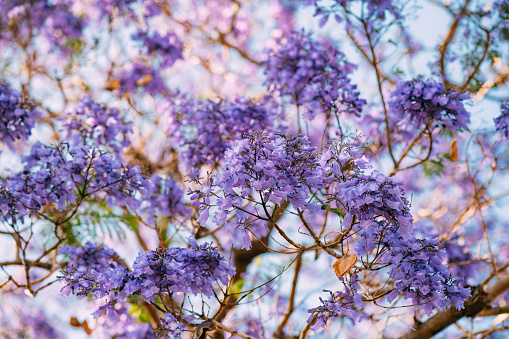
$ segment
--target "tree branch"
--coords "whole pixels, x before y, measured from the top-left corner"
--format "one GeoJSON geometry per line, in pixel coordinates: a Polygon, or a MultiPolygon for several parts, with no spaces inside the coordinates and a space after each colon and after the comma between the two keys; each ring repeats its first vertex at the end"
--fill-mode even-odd
{"type": "Polygon", "coordinates": [[[482,287],[477,287],[469,298],[465,302],[464,309],[457,311],[455,307],[451,307],[446,310],[436,314],[407,334],[401,337],[403,339],[417,339],[430,338],[434,335],[440,332],[463,317],[474,317],[478,315],[495,300],[495,299],[509,288],[509,274],[502,277],[490,287],[484,290],[482,287]]]}

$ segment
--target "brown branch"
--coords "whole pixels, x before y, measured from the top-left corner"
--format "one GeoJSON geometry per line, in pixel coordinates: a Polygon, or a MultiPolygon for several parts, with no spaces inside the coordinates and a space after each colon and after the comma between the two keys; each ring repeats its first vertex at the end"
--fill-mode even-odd
{"type": "Polygon", "coordinates": [[[255,339],[255,338],[251,336],[237,331],[229,328],[222,324],[222,323],[215,321],[213,321],[214,326],[218,329],[232,334],[232,336],[235,336],[247,339],[255,339]]]}
{"type": "Polygon", "coordinates": [[[4,262],[0,262],[0,267],[7,266],[11,266],[15,265],[24,266],[25,264],[29,267],[37,267],[46,269],[50,270],[55,268],[61,268],[65,266],[65,265],[60,264],[56,264],[41,262],[36,261],[24,260],[24,262],[20,259],[16,259],[16,260],[4,262]]]}
{"type": "MultiPolygon", "coordinates": [[[[264,237],[257,241],[252,242],[252,246],[250,250],[238,249],[233,249],[233,259],[236,272],[232,279],[231,284],[234,284],[242,278],[248,267],[256,257],[269,251],[268,245],[271,232],[274,228],[274,223],[268,221],[267,226],[269,230],[268,234],[264,237]]],[[[238,294],[231,294],[226,297],[224,302],[216,314],[213,318],[214,321],[220,322],[224,319],[228,312],[234,308],[238,300],[238,294]]],[[[290,203],[286,202],[276,209],[272,218],[272,222],[276,222],[282,217],[284,212],[290,203]]],[[[221,339],[225,337],[222,332],[214,332],[212,338],[217,339],[221,339]]]]}
{"type": "Polygon", "coordinates": [[[298,254],[296,261],[295,271],[293,280],[292,285],[291,293],[290,293],[288,306],[278,327],[274,333],[274,338],[283,338],[284,334],[283,330],[293,312],[294,308],[296,289],[300,270],[302,266],[302,254],[298,254]]]}
{"type": "Polygon", "coordinates": [[[410,332],[400,338],[407,339],[417,339],[430,338],[434,335],[440,332],[460,319],[464,317],[474,317],[478,315],[496,299],[500,295],[509,289],[509,275],[505,275],[495,282],[493,285],[486,289],[478,287],[474,290],[472,295],[464,302],[464,309],[457,311],[455,307],[451,307],[446,310],[436,314],[410,332]]]}
{"type": "Polygon", "coordinates": [[[452,23],[444,40],[438,49],[440,53],[440,57],[439,61],[440,71],[442,75],[444,83],[447,87],[451,84],[447,79],[445,67],[445,58],[448,46],[451,43],[455,36],[464,12],[465,12],[471,0],[466,0],[459,13],[455,15],[454,21],[452,23]]]}
{"type": "Polygon", "coordinates": [[[503,307],[497,307],[489,308],[485,309],[478,314],[478,316],[493,316],[501,314],[505,314],[509,313],[509,306],[505,306],[503,307]]]}
{"type": "Polygon", "coordinates": [[[480,67],[482,63],[485,59],[487,55],[489,48],[491,45],[490,36],[490,32],[486,30],[484,30],[486,34],[486,39],[484,47],[482,56],[481,57],[474,67],[473,71],[471,72],[461,87],[462,92],[463,91],[467,89],[469,84],[475,76],[479,70],[480,67]]]}

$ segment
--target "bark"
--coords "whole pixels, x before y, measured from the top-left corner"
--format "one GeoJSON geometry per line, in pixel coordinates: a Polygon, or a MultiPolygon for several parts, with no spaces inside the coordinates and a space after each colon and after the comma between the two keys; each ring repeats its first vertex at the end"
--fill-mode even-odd
{"type": "Polygon", "coordinates": [[[423,323],[418,325],[415,329],[400,338],[407,339],[419,339],[430,338],[434,335],[442,331],[455,322],[464,317],[473,317],[477,315],[486,308],[489,308],[492,302],[500,295],[509,289],[509,274],[501,277],[491,286],[485,289],[478,287],[473,290],[472,294],[465,302],[464,309],[457,311],[455,307],[451,307],[444,311],[440,312],[433,316],[423,323]]]}

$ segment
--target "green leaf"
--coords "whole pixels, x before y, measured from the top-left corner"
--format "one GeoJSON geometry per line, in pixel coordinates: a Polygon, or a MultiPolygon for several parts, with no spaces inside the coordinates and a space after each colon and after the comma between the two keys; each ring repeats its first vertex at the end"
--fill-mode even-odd
{"type": "Polygon", "coordinates": [[[133,303],[129,311],[129,314],[136,318],[141,322],[147,323],[150,322],[150,317],[146,311],[145,308],[140,305],[135,303],[134,305],[133,303]]]}
{"type": "Polygon", "coordinates": [[[439,176],[443,173],[445,168],[444,164],[440,161],[433,160],[429,160],[425,162],[424,162],[422,166],[423,166],[423,170],[425,175],[428,177],[432,177],[439,176]]]}
{"type": "Polygon", "coordinates": [[[342,218],[346,217],[345,216],[345,215],[341,209],[337,208],[332,208],[328,205],[325,205],[327,210],[332,212],[342,218]]]}
{"type": "Polygon", "coordinates": [[[230,293],[237,293],[241,292],[244,284],[244,279],[241,278],[231,285],[230,289],[230,293]]]}

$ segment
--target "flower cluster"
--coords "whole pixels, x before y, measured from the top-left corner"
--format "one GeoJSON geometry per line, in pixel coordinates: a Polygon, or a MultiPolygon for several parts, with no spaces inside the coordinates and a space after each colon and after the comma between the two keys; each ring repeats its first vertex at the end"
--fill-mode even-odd
{"type": "Polygon", "coordinates": [[[316,332],[320,329],[326,327],[329,319],[341,316],[345,316],[354,321],[360,321],[367,316],[362,311],[364,307],[364,303],[362,300],[362,296],[356,291],[360,288],[358,282],[358,275],[354,275],[347,282],[344,277],[341,279],[345,285],[344,292],[338,291],[334,292],[327,290],[323,291],[329,293],[329,298],[325,300],[320,297],[320,301],[322,305],[308,310],[309,315],[308,323],[315,320],[314,324],[309,328],[316,332]]]}
{"type": "Polygon", "coordinates": [[[404,196],[404,191],[400,183],[374,170],[370,175],[356,173],[338,185],[337,191],[333,193],[333,200],[330,205],[335,201],[347,210],[344,222],[344,227],[350,227],[355,217],[359,222],[358,234],[361,238],[357,245],[356,252],[367,257],[369,252],[376,251],[375,257],[384,255],[384,262],[389,262],[392,269],[390,275],[397,289],[387,298],[391,300],[400,292],[407,298],[412,299],[414,304],[424,308],[427,313],[431,312],[434,308],[442,310],[452,303],[458,308],[462,307],[464,301],[469,294],[469,290],[462,287],[463,281],[453,279],[445,263],[445,251],[440,248],[440,244],[436,238],[417,239],[414,235],[412,229],[413,220],[409,210],[409,202],[404,196]]]}
{"type": "Polygon", "coordinates": [[[0,140],[7,143],[12,149],[13,145],[13,141],[20,139],[25,141],[31,134],[31,132],[37,120],[36,118],[41,116],[40,112],[34,109],[34,105],[30,101],[26,99],[17,91],[9,87],[8,85],[0,83],[0,140]]]}
{"type": "Polygon", "coordinates": [[[173,313],[167,312],[163,315],[166,317],[160,319],[160,327],[158,330],[160,336],[164,335],[170,338],[182,338],[182,333],[185,329],[187,325],[183,322],[179,322],[172,314],[173,313]]]}
{"type": "MultiPolygon", "coordinates": [[[[357,245],[356,252],[368,258],[368,254],[375,251],[375,257],[383,258],[383,262],[390,263],[391,270],[390,275],[395,284],[396,288],[387,298],[391,302],[399,293],[403,293],[404,297],[412,300],[414,305],[421,307],[429,314],[433,309],[443,310],[451,303],[460,309],[470,290],[463,288],[463,282],[459,279],[453,279],[445,263],[445,251],[441,249],[437,238],[417,239],[411,230],[412,218],[409,212],[409,203],[403,195],[403,191],[399,184],[375,171],[369,176],[360,174],[340,185],[340,192],[335,194],[335,198],[341,200],[348,212],[345,217],[344,223],[348,228],[355,217],[359,222],[358,234],[361,238],[357,245]]],[[[371,266],[380,264],[380,262],[372,262],[371,266]]]]}
{"type": "Polygon", "coordinates": [[[434,80],[424,81],[420,79],[401,82],[397,84],[396,88],[391,94],[389,105],[392,114],[399,127],[404,133],[411,134],[422,129],[430,124],[440,127],[444,127],[452,131],[467,128],[470,119],[470,115],[466,110],[462,101],[469,98],[469,94],[445,88],[443,83],[434,80]]]}
{"type": "Polygon", "coordinates": [[[326,41],[321,42],[313,41],[310,34],[293,32],[291,36],[276,50],[270,51],[268,58],[264,64],[265,68],[266,82],[269,88],[275,91],[282,96],[287,96],[297,105],[301,106],[305,109],[304,116],[307,120],[311,120],[317,115],[322,112],[333,110],[338,113],[345,112],[359,116],[366,101],[359,98],[359,93],[356,85],[352,84],[347,76],[354,70],[355,66],[347,62],[344,55],[326,41]]]}
{"type": "MultiPolygon", "coordinates": [[[[214,223],[218,226],[224,226],[228,229],[233,229],[240,225],[246,228],[261,218],[267,219],[268,215],[257,216],[258,212],[251,206],[251,210],[242,209],[243,201],[250,200],[263,211],[273,209],[285,202],[291,203],[294,208],[304,210],[320,210],[319,204],[309,202],[310,198],[310,188],[324,188],[328,167],[322,168],[319,163],[317,153],[305,136],[267,135],[261,133],[245,134],[244,139],[236,141],[226,153],[223,173],[218,174],[213,180],[214,187],[219,189],[224,195],[217,200],[218,211],[213,216],[214,223]],[[235,212],[235,218],[227,223],[228,215],[235,212]]],[[[210,201],[208,197],[211,191],[211,187],[205,186],[202,190],[194,193],[191,199],[196,200],[204,193],[207,197],[203,203],[194,202],[202,207],[202,212],[198,221],[203,224],[208,220],[210,201]]],[[[243,247],[250,248],[250,243],[248,231],[244,230],[243,247]]]]}
{"type": "Polygon", "coordinates": [[[94,331],[95,337],[100,338],[138,339],[140,338],[147,339],[157,339],[158,337],[150,324],[137,322],[130,313],[126,303],[116,303],[112,309],[117,319],[111,320],[106,317],[100,317],[97,321],[97,325],[94,331]]]}
{"type": "Polygon", "coordinates": [[[110,302],[100,307],[94,314],[98,319],[105,311],[109,318],[114,320],[118,317],[115,308],[115,302],[121,302],[129,295],[140,294],[145,301],[152,302],[159,294],[178,292],[200,294],[210,297],[214,295],[213,286],[218,283],[227,284],[229,275],[233,275],[235,271],[230,262],[223,258],[214,246],[208,243],[198,245],[193,237],[188,237],[190,248],[173,247],[163,250],[140,252],[134,262],[131,273],[120,262],[116,253],[107,247],[88,243],[83,248],[67,246],[62,249],[62,253],[70,256],[68,267],[62,271],[63,276],[59,278],[63,281],[62,294],[67,295],[72,293],[85,298],[92,292],[97,300],[108,295],[110,302]]]}
{"type": "MultiPolygon", "coordinates": [[[[405,198],[402,184],[376,171],[366,174],[361,171],[362,168],[369,168],[369,164],[352,156],[352,150],[343,150],[333,147],[321,157],[321,163],[330,165],[333,179],[327,201],[331,208],[342,211],[344,218],[342,226],[346,229],[353,228],[359,239],[355,250],[371,268],[385,266],[389,263],[390,271],[389,275],[395,286],[395,290],[386,297],[390,303],[400,292],[406,299],[411,299],[414,305],[423,309],[429,314],[433,309],[443,310],[452,303],[458,309],[463,308],[463,303],[469,294],[469,288],[464,288],[462,279],[453,279],[445,263],[445,251],[441,249],[437,238],[417,239],[413,233],[412,228],[413,221],[409,208],[409,201],[405,198]]],[[[310,310],[320,322],[315,328],[324,327],[328,318],[349,312],[337,307],[345,307],[334,297],[319,308],[310,310]]],[[[358,296],[354,303],[358,308],[363,304],[358,296]]]]}
{"type": "MultiPolygon", "coordinates": [[[[61,249],[59,253],[69,256],[69,261],[67,266],[63,272],[65,283],[61,291],[66,296],[72,293],[81,297],[87,297],[90,293],[94,293],[97,299],[103,297],[112,289],[119,288],[123,285],[128,270],[118,262],[118,256],[115,251],[105,246],[100,246],[94,243],[87,242],[84,247],[67,245],[61,249]]],[[[108,313],[110,318],[115,315],[113,311],[109,309],[108,313]]]]}
{"type": "MultiPolygon", "coordinates": [[[[345,217],[344,224],[345,227],[350,227],[354,216],[359,221],[369,220],[378,216],[382,216],[387,220],[397,222],[400,233],[409,234],[412,224],[412,217],[409,211],[408,202],[404,195],[404,190],[399,183],[392,178],[388,177],[377,171],[373,171],[368,175],[361,173],[357,173],[348,177],[348,179],[338,183],[333,192],[330,204],[331,207],[340,208],[344,206],[348,212],[345,217]]],[[[333,175],[338,176],[336,170],[333,175]]]]}
{"type": "Polygon", "coordinates": [[[67,139],[70,140],[77,139],[73,144],[96,145],[105,145],[110,147],[117,152],[119,152],[129,145],[126,135],[131,131],[131,126],[120,115],[119,111],[115,108],[108,108],[93,101],[87,96],[77,102],[77,107],[70,112],[64,124],[68,132],[67,139]]]}
{"type": "Polygon", "coordinates": [[[445,264],[445,251],[441,249],[437,238],[418,239],[414,237],[404,238],[400,234],[387,232],[384,242],[387,249],[392,269],[391,273],[396,289],[386,297],[390,303],[399,293],[403,293],[404,297],[412,300],[413,305],[423,310],[429,316],[435,309],[442,311],[452,304],[459,310],[463,308],[463,303],[470,294],[470,289],[463,287],[462,279],[453,279],[445,264]]]}
{"type": "Polygon", "coordinates": [[[234,141],[241,139],[244,133],[260,130],[270,130],[274,123],[278,110],[274,102],[270,98],[266,97],[259,101],[249,100],[245,98],[223,100],[216,102],[211,101],[187,100],[183,98],[176,99],[170,110],[168,133],[184,148],[181,156],[182,160],[186,162],[189,167],[196,167],[202,164],[214,164],[222,159],[226,150],[233,145],[234,141]]]}
{"type": "Polygon", "coordinates": [[[47,146],[38,142],[32,146],[30,155],[22,158],[26,165],[23,171],[12,176],[0,185],[0,205],[4,219],[15,223],[19,217],[22,221],[24,217],[32,212],[37,212],[48,204],[54,204],[57,210],[61,212],[71,205],[77,203],[77,195],[81,198],[93,196],[102,196],[110,206],[114,203],[121,205],[126,204],[133,209],[139,206],[140,202],[135,195],[147,180],[140,172],[139,168],[124,164],[116,156],[88,146],[70,146],[66,144],[60,144],[56,146],[47,146]]]}
{"type": "Polygon", "coordinates": [[[110,267],[112,263],[112,259],[117,256],[115,251],[105,246],[101,246],[91,242],[87,242],[84,246],[76,246],[66,245],[59,250],[59,254],[70,256],[66,267],[75,269],[81,266],[87,267],[94,266],[98,271],[103,271],[110,267]]]}
{"type": "Polygon", "coordinates": [[[123,67],[116,78],[118,83],[113,86],[113,89],[117,89],[121,93],[135,93],[137,89],[140,89],[148,94],[153,95],[160,93],[167,90],[167,88],[162,78],[158,74],[155,69],[143,63],[137,62],[130,62],[123,67]]]}
{"type": "Polygon", "coordinates": [[[12,41],[12,35],[27,36],[31,33],[33,34],[33,29],[37,29],[38,33],[61,51],[67,53],[73,51],[69,47],[68,41],[82,38],[82,30],[85,24],[84,20],[80,18],[72,13],[70,4],[58,3],[51,3],[47,1],[38,1],[30,2],[18,0],[5,2],[0,18],[0,35],[2,42],[8,41],[12,41]]]}
{"type": "Polygon", "coordinates": [[[501,115],[494,119],[496,130],[502,134],[505,138],[509,140],[509,102],[507,101],[501,103],[501,115]]]}
{"type": "Polygon", "coordinates": [[[209,297],[213,296],[213,286],[216,282],[227,283],[229,275],[234,275],[234,269],[217,251],[211,244],[206,243],[200,246],[196,242],[193,237],[189,237],[190,248],[169,248],[164,250],[140,252],[133,265],[133,270],[129,275],[129,279],[125,285],[125,292],[129,295],[139,292],[146,301],[152,302],[159,293],[172,292],[180,292],[197,294],[201,293],[209,297]]]}
{"type": "Polygon", "coordinates": [[[65,4],[57,4],[53,5],[47,5],[45,10],[48,11],[45,22],[45,36],[52,44],[59,47],[63,51],[68,53],[72,51],[70,42],[74,40],[74,41],[82,38],[82,31],[86,23],[83,19],[73,14],[65,4]]]}
{"type": "Polygon", "coordinates": [[[139,32],[133,36],[133,40],[141,40],[146,48],[147,55],[156,54],[162,58],[161,65],[164,67],[169,67],[173,65],[177,60],[182,59],[182,49],[181,42],[178,37],[174,34],[170,33],[165,35],[162,35],[156,32],[150,35],[144,32],[139,32]]]}
{"type": "Polygon", "coordinates": [[[2,305],[0,305],[0,334],[5,338],[50,338],[57,339],[64,338],[63,333],[59,331],[57,327],[52,324],[53,320],[41,309],[27,303],[18,304],[16,299],[2,299],[2,305]]]}
{"type": "Polygon", "coordinates": [[[144,204],[141,211],[149,214],[148,224],[153,224],[156,215],[163,215],[169,217],[179,215],[188,217],[190,212],[183,202],[183,190],[172,177],[162,179],[158,174],[153,174],[150,179],[150,180],[142,189],[142,193],[144,204]]]}

